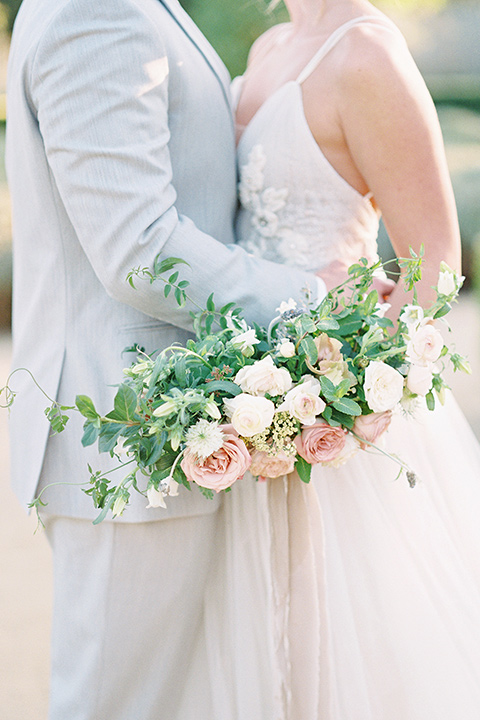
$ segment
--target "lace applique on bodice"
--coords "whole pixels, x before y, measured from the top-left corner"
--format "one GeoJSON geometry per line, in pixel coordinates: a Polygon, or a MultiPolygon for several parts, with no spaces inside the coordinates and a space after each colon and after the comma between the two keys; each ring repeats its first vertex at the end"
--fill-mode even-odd
{"type": "MultiPolygon", "coordinates": [[[[309,73],[310,63],[300,77],[283,85],[266,100],[245,128],[238,146],[240,208],[237,219],[237,241],[251,254],[309,271],[316,271],[338,258],[350,265],[362,256],[371,261],[376,261],[379,216],[367,196],[363,196],[338,174],[323,154],[312,135],[304,113],[301,83],[309,73]]],[[[339,28],[337,38],[341,37],[347,29],[360,21],[367,22],[372,20],[364,17],[339,28]]],[[[241,79],[236,79],[237,93],[241,79]]],[[[319,62],[320,56],[313,61],[319,62]]]]}

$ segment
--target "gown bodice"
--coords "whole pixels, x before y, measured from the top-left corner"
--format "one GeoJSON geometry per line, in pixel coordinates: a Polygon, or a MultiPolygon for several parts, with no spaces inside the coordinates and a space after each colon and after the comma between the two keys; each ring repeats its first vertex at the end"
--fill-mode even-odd
{"type": "MultiPolygon", "coordinates": [[[[238,145],[239,189],[240,206],[237,218],[237,242],[251,254],[308,271],[317,271],[337,258],[349,265],[364,256],[373,263],[377,258],[377,237],[380,217],[370,201],[370,194],[363,196],[338,173],[324,155],[313,136],[304,114],[302,84],[325,56],[349,29],[361,23],[379,25],[390,30],[390,24],[377,16],[362,16],[340,26],[321,47],[296,80],[288,81],[267,98],[244,129],[238,145]]],[[[240,95],[243,78],[235,78],[232,88],[234,99],[240,95]]]]}

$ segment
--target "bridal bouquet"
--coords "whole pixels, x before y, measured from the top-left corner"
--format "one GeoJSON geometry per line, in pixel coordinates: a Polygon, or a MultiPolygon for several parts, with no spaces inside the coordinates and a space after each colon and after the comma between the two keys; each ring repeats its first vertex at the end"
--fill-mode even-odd
{"type": "MultiPolygon", "coordinates": [[[[177,495],[179,486],[196,487],[207,497],[230,488],[248,471],[258,479],[275,478],[296,471],[301,481],[309,482],[312,465],[339,466],[357,452],[375,448],[383,432],[388,428],[393,412],[402,407],[407,411],[422,399],[433,410],[436,397],[441,403],[447,385],[442,375],[448,360],[456,370],[470,371],[465,359],[449,349],[433,321],[446,315],[464,280],[443,263],[436,288],[437,300],[426,310],[416,303],[415,284],[421,277],[421,256],[411,252],[412,258],[400,261],[406,289],[414,289],[414,303],[404,306],[395,334],[376,291],[371,288],[373,275],[383,268],[380,262],[370,267],[364,258],[349,268],[349,280],[328,294],[320,304],[299,306],[292,300],[282,303],[268,328],[258,326],[248,327],[239,308],[231,303],[217,310],[211,295],[204,308],[193,314],[196,338],[151,355],[138,348],[137,362],[124,370],[125,379],[118,389],[111,412],[101,416],[90,397],[76,396],[76,409],[85,417],[83,446],[98,442],[98,449],[118,458],[119,466],[130,470],[116,486],[107,475],[92,470],[87,490],[100,512],[96,522],[103,520],[109,510],[115,517],[124,511],[133,488],[148,497],[148,507],[165,507],[165,498],[177,495]]],[[[136,274],[165,282],[164,294],[174,293],[178,304],[186,304],[188,281],[178,281],[180,259],[171,258],[157,263],[153,274],[146,268],[133,270],[128,279],[133,286],[136,274]]],[[[54,403],[45,411],[55,431],[63,431],[70,409],[54,403]]],[[[400,459],[394,458],[412,486],[416,476],[400,459]]],[[[32,504],[39,509],[40,497],[32,504]]]]}

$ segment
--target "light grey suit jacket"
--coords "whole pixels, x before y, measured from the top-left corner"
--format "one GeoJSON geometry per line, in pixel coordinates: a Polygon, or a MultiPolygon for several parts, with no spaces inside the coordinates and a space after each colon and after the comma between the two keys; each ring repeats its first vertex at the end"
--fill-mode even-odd
{"type": "MultiPolygon", "coordinates": [[[[189,293],[202,305],[213,290],[218,305],[233,299],[245,309],[247,320],[268,321],[281,300],[300,296],[303,286],[314,283],[313,276],[252,258],[234,243],[233,221],[236,204],[235,145],[226,68],[176,0],[23,0],[13,34],[8,81],[7,169],[13,206],[14,248],[13,367],[27,366],[47,393],[66,404],[73,404],[76,392],[91,395],[101,413],[110,410],[114,389],[133,356],[121,352],[136,341],[149,352],[186,339],[191,328],[189,309],[179,309],[172,299],[164,300],[162,283],[139,282],[133,291],[124,278],[136,266],[152,266],[155,255],[183,257],[191,266],[182,275],[191,282],[189,293]]],[[[16,376],[14,386],[18,393],[11,414],[12,475],[14,488],[24,506],[39,488],[50,482],[87,482],[87,463],[105,471],[114,461],[80,445],[82,418],[76,418],[62,435],[49,438],[49,426],[43,414],[47,401],[26,374],[16,376]]],[[[217,507],[194,490],[170,501],[168,510],[146,511],[144,498],[135,499],[124,519],[134,521],[210,512],[217,507]]],[[[46,492],[50,512],[79,517],[94,517],[91,501],[77,487],[59,486],[46,492]]]]}

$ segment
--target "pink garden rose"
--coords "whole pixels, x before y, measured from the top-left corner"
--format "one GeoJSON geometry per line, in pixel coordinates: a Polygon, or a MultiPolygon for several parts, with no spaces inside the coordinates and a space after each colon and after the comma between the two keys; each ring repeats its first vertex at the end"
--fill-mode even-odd
{"type": "Polygon", "coordinates": [[[311,464],[323,463],[332,461],[340,454],[344,447],[346,440],[346,433],[341,427],[333,427],[325,423],[317,423],[303,429],[301,435],[295,438],[295,444],[301,457],[311,464]]]}
{"type": "MultiPolygon", "coordinates": [[[[366,415],[362,415],[356,418],[353,428],[353,431],[356,435],[370,443],[375,443],[380,436],[386,431],[390,424],[392,415],[391,411],[386,411],[384,412],[376,412],[366,415]]],[[[363,443],[361,443],[362,450],[368,446],[363,443]]]]}
{"type": "Polygon", "coordinates": [[[250,469],[251,474],[262,478],[276,478],[293,472],[295,463],[295,456],[287,456],[283,451],[272,457],[263,451],[256,450],[253,454],[250,469]]]}
{"type": "Polygon", "coordinates": [[[203,460],[199,458],[187,448],[181,463],[181,467],[189,481],[194,482],[203,487],[219,492],[231,486],[234,482],[242,477],[250,466],[251,462],[251,457],[244,442],[235,434],[228,432],[223,427],[225,440],[222,447],[203,460]]]}

